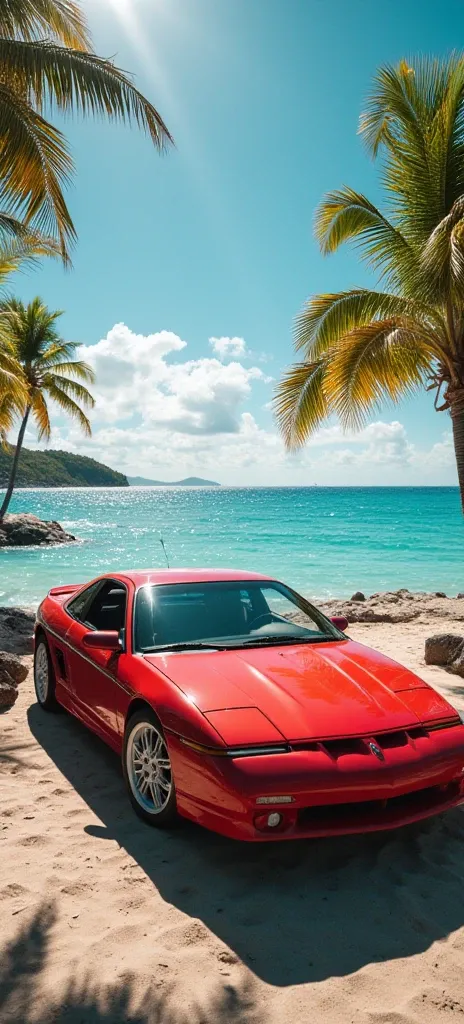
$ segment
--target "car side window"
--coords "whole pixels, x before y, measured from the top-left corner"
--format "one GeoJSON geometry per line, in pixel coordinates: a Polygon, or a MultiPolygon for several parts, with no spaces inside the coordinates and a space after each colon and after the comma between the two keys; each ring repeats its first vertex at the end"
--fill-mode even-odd
{"type": "Polygon", "coordinates": [[[99,580],[98,582],[94,583],[81,592],[74,598],[68,602],[66,610],[75,618],[80,621],[84,621],[86,609],[96,594],[101,584],[99,580]]]}
{"type": "Polygon", "coordinates": [[[104,631],[119,631],[125,627],[125,618],[127,598],[126,588],[115,581],[108,580],[100,588],[91,602],[84,612],[84,624],[94,629],[104,631]]]}

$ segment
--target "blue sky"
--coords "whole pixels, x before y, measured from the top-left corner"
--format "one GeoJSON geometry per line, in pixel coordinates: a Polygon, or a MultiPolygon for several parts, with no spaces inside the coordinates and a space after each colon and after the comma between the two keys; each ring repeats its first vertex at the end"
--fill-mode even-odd
{"type": "Polygon", "coordinates": [[[91,454],[129,472],[170,479],[189,473],[216,477],[224,483],[455,483],[448,417],[434,413],[430,395],[381,411],[361,436],[344,438],[333,423],[297,458],[284,457],[269,407],[273,382],[292,359],[291,321],[308,294],[366,283],[368,276],[349,249],[323,260],[312,235],[313,212],[324,191],[347,183],[379,202],[376,168],[366,156],[356,133],[358,118],[374,72],[380,64],[423,52],[443,55],[464,44],[464,8],[461,2],[434,4],[412,0],[379,5],[364,0],[124,0],[86,0],[96,51],[136,74],[138,87],[157,105],[176,139],[176,148],[160,159],[146,138],[129,128],[90,121],[65,122],[77,166],[76,181],[67,198],[79,233],[72,274],[49,262],[32,276],[18,276],[14,287],[25,300],[39,292],[50,307],[64,308],[63,333],[85,345],[85,353],[98,370],[94,439],[84,444],[74,428],[57,419],[54,444],[91,454]],[[243,339],[219,344],[208,339],[243,339]]]}

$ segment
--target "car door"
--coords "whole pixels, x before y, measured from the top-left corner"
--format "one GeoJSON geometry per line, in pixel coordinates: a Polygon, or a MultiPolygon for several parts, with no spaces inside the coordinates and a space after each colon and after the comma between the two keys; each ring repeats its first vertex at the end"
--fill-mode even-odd
{"type": "Polygon", "coordinates": [[[74,618],[67,635],[70,684],[77,713],[94,729],[113,741],[120,735],[120,723],[118,689],[121,685],[119,678],[122,653],[100,649],[85,648],[82,643],[84,635],[92,630],[113,630],[119,632],[126,629],[128,594],[126,585],[116,580],[107,579],[102,581],[92,599],[76,612],[71,602],[67,609],[74,618]]]}

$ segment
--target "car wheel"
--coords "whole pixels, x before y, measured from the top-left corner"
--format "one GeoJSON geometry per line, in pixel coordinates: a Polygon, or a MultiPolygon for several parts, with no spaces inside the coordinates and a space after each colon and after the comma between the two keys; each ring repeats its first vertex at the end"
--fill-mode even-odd
{"type": "Polygon", "coordinates": [[[131,802],[136,812],[143,820],[156,827],[165,827],[173,824],[177,817],[175,788],[169,753],[162,727],[155,714],[147,707],[136,712],[127,722],[125,731],[122,760],[123,772],[131,802]]]}
{"type": "Polygon", "coordinates": [[[34,652],[34,681],[35,691],[38,703],[44,710],[51,711],[59,710],[59,705],[56,699],[55,692],[55,676],[48,646],[46,639],[42,635],[36,644],[34,652]]]}

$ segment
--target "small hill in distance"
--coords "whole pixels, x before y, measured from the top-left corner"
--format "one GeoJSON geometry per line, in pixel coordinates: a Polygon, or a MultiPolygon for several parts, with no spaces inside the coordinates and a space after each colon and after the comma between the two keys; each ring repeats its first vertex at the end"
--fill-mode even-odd
{"type": "MultiPolygon", "coordinates": [[[[128,481],[126,476],[90,458],[65,451],[57,450],[44,451],[23,449],[20,454],[18,471],[15,487],[20,488],[63,487],[128,487],[128,481]]],[[[9,444],[7,449],[0,447],[0,489],[7,486],[14,448],[9,444]]]]}
{"type": "Polygon", "coordinates": [[[195,477],[190,477],[177,481],[166,481],[152,480],[142,477],[137,476],[135,477],[128,477],[128,481],[130,486],[148,486],[171,487],[217,487],[222,486],[217,482],[195,477]]]}

